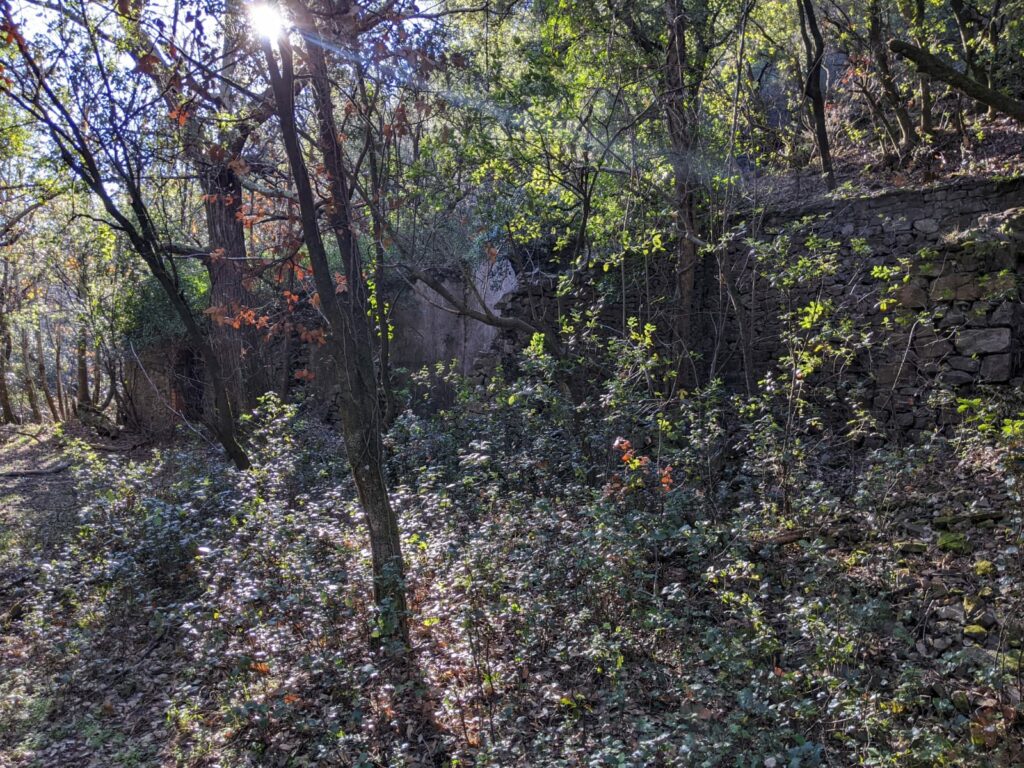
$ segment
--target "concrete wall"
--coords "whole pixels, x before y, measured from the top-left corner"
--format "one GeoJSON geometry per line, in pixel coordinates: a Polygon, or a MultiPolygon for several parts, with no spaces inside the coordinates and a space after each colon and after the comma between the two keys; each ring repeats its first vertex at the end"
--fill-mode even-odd
{"type": "MultiPolygon", "coordinates": [[[[398,293],[394,301],[391,318],[395,331],[392,347],[392,365],[412,371],[441,362],[457,361],[459,372],[469,373],[475,361],[493,342],[497,334],[496,329],[481,322],[452,313],[443,299],[424,284],[417,282],[398,293]]],[[[479,310],[482,304],[493,310],[500,299],[512,290],[516,283],[515,274],[507,260],[492,264],[485,263],[478,266],[473,275],[472,287],[457,273],[451,272],[442,275],[446,287],[470,307],[479,310]]]]}
{"type": "MultiPolygon", "coordinates": [[[[439,363],[456,362],[456,370],[468,374],[477,358],[491,347],[497,332],[494,328],[448,311],[444,300],[425,285],[394,282],[389,288],[394,337],[391,343],[391,369],[401,371],[399,386],[424,366],[432,368],[439,363]]],[[[188,366],[188,348],[170,344],[138,351],[126,362],[126,383],[137,424],[149,433],[166,434],[186,419],[198,421],[213,408],[209,382],[203,381],[202,364],[188,366]]],[[[280,390],[286,382],[291,396],[310,395],[322,403],[328,416],[336,406],[337,372],[329,346],[302,343],[294,333],[287,341],[281,335],[261,344],[259,357],[264,379],[280,390]],[[310,382],[294,378],[295,371],[310,370],[315,376],[310,382]]],[[[486,306],[490,309],[515,286],[516,276],[507,261],[479,265],[474,272],[472,287],[457,272],[451,271],[440,274],[448,289],[472,308],[486,306]]],[[[419,392],[419,400],[432,409],[445,404],[451,395],[441,384],[427,392],[419,392]]],[[[322,321],[316,311],[302,306],[290,320],[312,329],[322,321]]]]}

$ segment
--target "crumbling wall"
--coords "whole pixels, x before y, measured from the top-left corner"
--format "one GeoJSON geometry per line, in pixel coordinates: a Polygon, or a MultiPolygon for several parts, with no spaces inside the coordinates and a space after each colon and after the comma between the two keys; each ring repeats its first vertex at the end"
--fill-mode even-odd
{"type": "MultiPolygon", "coordinates": [[[[412,371],[441,362],[457,362],[459,372],[468,373],[476,359],[488,349],[497,335],[496,328],[453,312],[444,300],[422,282],[402,285],[402,290],[396,291],[391,314],[391,323],[394,328],[391,352],[393,366],[412,371]]],[[[516,284],[516,277],[507,261],[479,264],[469,281],[460,273],[452,271],[438,275],[449,290],[469,307],[478,311],[485,307],[493,311],[500,298],[508,294],[516,284]]]]}
{"type": "MultiPolygon", "coordinates": [[[[712,250],[704,257],[699,274],[694,356],[703,380],[718,376],[733,390],[751,389],[765,372],[776,366],[783,352],[780,316],[794,304],[826,299],[871,334],[871,355],[859,357],[847,372],[883,423],[917,437],[922,431],[957,420],[955,407],[937,402],[936,393],[963,394],[984,383],[1021,385],[1024,372],[1024,319],[1021,303],[1021,280],[1024,264],[1024,177],[1001,179],[966,179],[920,188],[908,188],[849,198],[827,198],[805,205],[750,214],[743,231],[726,247],[712,250]],[[789,258],[815,258],[815,239],[837,242],[838,270],[821,280],[785,293],[771,283],[779,265],[763,263],[758,244],[786,234],[790,237],[789,258]],[[877,268],[888,268],[898,281],[881,279],[877,268]]],[[[520,317],[544,328],[555,328],[570,300],[556,295],[556,279],[525,281],[497,304],[504,314],[520,317]]],[[[505,333],[482,360],[485,369],[524,344],[523,334],[505,333]]],[[[602,308],[608,319],[644,310],[644,297],[624,292],[626,299],[602,308]]],[[[654,278],[671,301],[671,286],[657,273],[654,278]]]]}
{"type": "MultiPolygon", "coordinates": [[[[839,268],[819,284],[808,285],[799,300],[828,299],[872,335],[871,355],[858,358],[848,372],[863,386],[870,407],[887,424],[915,436],[937,425],[956,421],[955,395],[973,390],[978,384],[1020,383],[1024,342],[1020,300],[1022,244],[1019,230],[1024,199],[1024,179],[966,180],[921,189],[906,189],[777,212],[764,217],[754,236],[763,240],[791,232],[791,258],[815,258],[813,239],[836,241],[840,253],[839,268]]],[[[717,308],[725,332],[715,337],[719,370],[735,386],[745,370],[761,375],[780,357],[780,293],[767,283],[768,265],[761,265],[749,241],[734,243],[716,282],[731,282],[730,291],[715,291],[714,279],[705,281],[705,297],[728,296],[731,308],[709,301],[713,313],[717,308]]]]}

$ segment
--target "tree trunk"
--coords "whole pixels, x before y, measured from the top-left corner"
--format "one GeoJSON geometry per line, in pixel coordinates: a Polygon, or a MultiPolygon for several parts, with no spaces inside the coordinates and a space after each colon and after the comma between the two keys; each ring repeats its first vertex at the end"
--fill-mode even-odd
{"type": "Polygon", "coordinates": [[[946,83],[962,91],[967,95],[981,103],[1007,115],[1024,124],[1024,102],[993,90],[984,84],[970,78],[952,68],[933,55],[909,43],[899,40],[893,40],[888,43],[891,51],[912,61],[919,72],[946,83]]]}
{"type": "Polygon", "coordinates": [[[692,56],[700,57],[703,52],[688,50],[688,16],[681,0],[669,0],[665,5],[668,39],[664,72],[665,110],[673,173],[676,226],[676,305],[677,316],[675,333],[680,363],[679,372],[680,382],[686,385],[695,382],[690,357],[694,336],[693,320],[695,275],[697,264],[694,177],[691,160],[697,142],[696,99],[697,84],[692,76],[693,63],[688,60],[692,56]]]}
{"type": "Polygon", "coordinates": [[[801,32],[805,50],[807,74],[804,90],[805,95],[811,103],[815,132],[815,139],[822,165],[827,187],[830,191],[836,189],[836,183],[831,154],[826,121],[824,96],[821,85],[825,47],[823,38],[818,25],[812,0],[797,0],[799,13],[801,32]]]}
{"type": "Polygon", "coordinates": [[[37,327],[34,332],[36,351],[36,371],[38,383],[46,401],[49,410],[54,423],[58,423],[61,421],[60,414],[49,387],[46,374],[44,350],[41,329],[37,327]]]}
{"type": "Polygon", "coordinates": [[[101,357],[99,349],[94,350],[93,359],[92,392],[90,397],[90,401],[94,406],[98,404],[100,399],[100,395],[102,390],[102,372],[101,357]]]}
{"type": "Polygon", "coordinates": [[[11,366],[13,347],[12,339],[6,314],[0,305],[0,423],[17,424],[20,420],[13,407],[7,379],[11,366]]]}
{"type": "Polygon", "coordinates": [[[883,41],[883,22],[879,0],[869,0],[869,44],[884,95],[896,117],[901,133],[900,150],[904,153],[918,142],[918,137],[898,85],[891,70],[888,54],[883,41]]]}
{"type": "Polygon", "coordinates": [[[84,331],[80,331],[77,338],[76,347],[76,376],[77,384],[76,399],[78,403],[90,403],[89,379],[87,355],[87,343],[84,331]]]}
{"type": "MultiPolygon", "coordinates": [[[[370,124],[367,119],[366,139],[370,147],[368,157],[372,204],[371,211],[374,245],[374,260],[373,265],[374,283],[373,287],[374,297],[373,306],[377,328],[378,360],[378,377],[384,411],[383,424],[390,424],[396,415],[395,398],[391,382],[389,325],[386,305],[383,291],[386,254],[384,243],[383,205],[386,197],[383,169],[385,163],[384,150],[374,141],[370,124]]],[[[360,72],[360,85],[365,103],[366,91],[360,72]]]]}
{"type": "Polygon", "coordinates": [[[980,31],[979,24],[980,20],[977,16],[975,10],[966,6],[962,0],[950,0],[950,6],[956,21],[958,33],[960,38],[963,57],[969,76],[978,81],[985,77],[985,69],[979,66],[975,45],[980,31]]]}
{"type": "Polygon", "coordinates": [[[60,421],[67,421],[68,415],[68,408],[63,385],[62,364],[62,337],[58,328],[54,335],[55,361],[55,392],[57,404],[60,415],[60,421]]]}
{"type": "Polygon", "coordinates": [[[26,328],[21,328],[22,377],[33,422],[38,423],[43,421],[33,380],[34,372],[30,353],[28,332],[26,328]]]}
{"type": "MultiPolygon", "coordinates": [[[[380,614],[378,632],[382,639],[397,640],[404,649],[409,647],[408,617],[399,529],[396,515],[390,503],[383,474],[382,424],[372,352],[373,341],[366,314],[366,288],[359,254],[353,234],[347,179],[343,168],[324,51],[319,45],[308,45],[305,51],[314,92],[318,124],[318,142],[331,188],[328,215],[346,273],[348,289],[339,292],[332,273],[317,219],[317,207],[295,121],[293,53],[287,37],[278,41],[281,63],[279,67],[270,42],[263,41],[287,158],[294,179],[303,230],[317,291],[331,330],[331,342],[339,364],[341,404],[340,418],[346,451],[369,532],[374,578],[374,599],[380,614]]],[[[298,24],[316,34],[313,23],[304,8],[294,7],[298,24]]]]}
{"type": "MultiPolygon", "coordinates": [[[[934,127],[932,111],[933,100],[931,90],[930,78],[922,73],[919,77],[919,89],[921,104],[920,129],[922,134],[929,135],[934,134],[934,127]]],[[[911,14],[911,26],[918,44],[923,50],[928,50],[929,44],[927,29],[926,0],[913,0],[913,6],[911,14]]]]}
{"type": "MultiPolygon", "coordinates": [[[[243,204],[243,190],[240,178],[227,163],[221,162],[200,169],[206,201],[205,208],[207,231],[211,254],[206,260],[210,283],[210,305],[229,307],[234,313],[240,308],[250,308],[257,305],[256,297],[244,286],[244,266],[247,253],[244,226],[239,214],[243,204]]],[[[225,379],[224,385],[234,413],[253,407],[257,397],[271,387],[256,354],[255,336],[250,328],[236,329],[227,324],[214,324],[210,331],[211,343],[223,364],[225,379]]]]}

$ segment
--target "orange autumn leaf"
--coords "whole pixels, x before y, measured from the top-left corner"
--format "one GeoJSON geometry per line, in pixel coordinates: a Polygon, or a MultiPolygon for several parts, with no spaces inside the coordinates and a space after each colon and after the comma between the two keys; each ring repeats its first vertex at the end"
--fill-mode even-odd
{"type": "Polygon", "coordinates": [[[169,112],[169,118],[180,126],[184,126],[190,116],[189,110],[183,106],[173,108],[169,112]]]}
{"type": "Polygon", "coordinates": [[[661,470],[660,477],[660,483],[662,488],[666,493],[670,491],[673,485],[672,466],[668,465],[661,470]]]}
{"type": "Polygon", "coordinates": [[[251,665],[251,669],[259,674],[264,675],[270,674],[270,665],[265,662],[253,662],[251,665]]]}

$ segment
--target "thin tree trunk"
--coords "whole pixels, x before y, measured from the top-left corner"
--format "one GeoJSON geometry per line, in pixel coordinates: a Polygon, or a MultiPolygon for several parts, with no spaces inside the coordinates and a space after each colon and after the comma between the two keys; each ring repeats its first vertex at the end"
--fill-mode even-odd
{"type": "Polygon", "coordinates": [[[92,392],[90,397],[90,401],[95,407],[99,402],[102,390],[102,376],[103,374],[101,360],[101,354],[99,349],[95,349],[93,356],[92,392]]]}
{"type": "Polygon", "coordinates": [[[34,332],[36,351],[36,371],[38,383],[45,399],[52,418],[55,423],[59,423],[61,420],[58,409],[48,383],[46,374],[44,350],[41,329],[37,327],[34,332]]]}
{"type": "MultiPolygon", "coordinates": [[[[303,230],[317,291],[331,329],[331,341],[339,364],[341,403],[340,418],[346,451],[369,532],[374,580],[374,599],[380,613],[379,636],[398,641],[404,649],[409,647],[408,621],[400,534],[396,515],[390,503],[383,474],[382,422],[372,355],[373,341],[366,314],[366,291],[361,262],[352,231],[347,179],[343,170],[324,51],[319,45],[308,45],[305,51],[314,92],[318,123],[318,141],[330,184],[331,198],[328,213],[348,280],[346,290],[338,292],[318,224],[317,207],[295,121],[293,53],[287,37],[278,41],[281,63],[279,67],[270,42],[263,41],[285,149],[294,180],[303,230]]],[[[298,23],[315,33],[315,28],[305,8],[295,8],[298,23]]]]}
{"type": "Polygon", "coordinates": [[[7,380],[12,358],[13,346],[11,335],[6,315],[0,306],[0,423],[16,424],[20,421],[12,406],[12,402],[7,380]]]}
{"type": "Polygon", "coordinates": [[[38,423],[42,422],[42,415],[40,410],[33,379],[34,372],[31,358],[27,328],[21,328],[22,377],[33,422],[38,423]]]}
{"type": "Polygon", "coordinates": [[[979,66],[975,44],[979,32],[978,21],[975,17],[976,13],[973,8],[968,8],[962,0],[950,0],[950,6],[957,24],[957,28],[961,43],[961,48],[965,65],[970,76],[978,82],[985,77],[985,71],[979,66]]]}
{"type": "MultiPolygon", "coordinates": [[[[927,15],[926,0],[904,0],[902,7],[904,15],[908,20],[913,36],[919,47],[927,51],[929,47],[929,40],[927,30],[927,15]]],[[[934,134],[934,125],[932,112],[933,106],[930,78],[926,75],[921,74],[918,78],[918,85],[920,97],[920,130],[922,134],[929,135],[934,134]]]]}
{"type": "Polygon", "coordinates": [[[127,425],[137,423],[137,415],[127,397],[123,393],[127,391],[123,376],[123,366],[119,371],[116,361],[110,359],[108,363],[107,371],[111,384],[107,402],[101,407],[104,411],[112,397],[116,405],[117,414],[116,423],[127,425]]]}
{"type": "Polygon", "coordinates": [[[895,152],[899,152],[899,135],[886,116],[881,106],[871,93],[865,84],[855,81],[857,84],[857,89],[864,98],[870,109],[872,116],[881,126],[886,136],[891,144],[895,152]]]}
{"type": "Polygon", "coordinates": [[[665,108],[673,171],[677,238],[676,247],[676,284],[677,316],[675,334],[679,348],[679,373],[681,384],[692,384],[695,378],[690,360],[694,336],[693,322],[695,281],[697,262],[694,180],[691,164],[692,154],[697,142],[697,126],[695,116],[696,85],[686,75],[694,65],[688,59],[692,56],[700,57],[703,52],[687,50],[688,16],[680,0],[670,0],[664,4],[669,33],[664,72],[665,108]]]}
{"type": "Polygon", "coordinates": [[[60,416],[59,421],[63,422],[68,420],[68,409],[63,385],[62,364],[62,338],[59,329],[55,333],[55,363],[56,399],[60,416]]]}
{"type": "Polygon", "coordinates": [[[931,90],[930,78],[924,74],[919,77],[919,88],[921,104],[920,131],[924,134],[929,135],[935,132],[933,117],[933,100],[931,90]]]}
{"type": "Polygon", "coordinates": [[[919,141],[917,134],[901,93],[890,66],[888,52],[883,41],[883,20],[879,0],[869,0],[869,45],[885,98],[889,103],[896,117],[901,132],[901,152],[905,152],[919,141]]]}
{"type": "MultiPolygon", "coordinates": [[[[384,270],[386,255],[384,244],[383,206],[386,195],[383,172],[384,153],[374,140],[368,119],[366,140],[370,145],[368,156],[372,203],[371,210],[374,244],[374,261],[373,265],[374,283],[374,299],[373,306],[377,328],[377,337],[379,356],[378,375],[384,409],[383,419],[385,424],[390,424],[396,414],[395,398],[391,381],[390,358],[390,343],[387,310],[384,294],[384,270]],[[378,160],[378,151],[381,156],[378,160]]],[[[360,87],[364,102],[367,102],[365,84],[360,71],[360,87]]]]}
{"type": "Polygon", "coordinates": [[[821,85],[825,47],[824,42],[817,20],[812,0],[797,0],[800,20],[801,33],[805,48],[807,73],[804,90],[805,95],[811,102],[815,131],[815,138],[827,187],[830,191],[836,189],[836,182],[831,154],[826,121],[824,96],[821,85]]]}
{"type": "Polygon", "coordinates": [[[76,378],[77,382],[76,399],[78,403],[90,403],[90,396],[89,379],[87,353],[87,343],[84,331],[79,331],[76,344],[76,378]]]}

